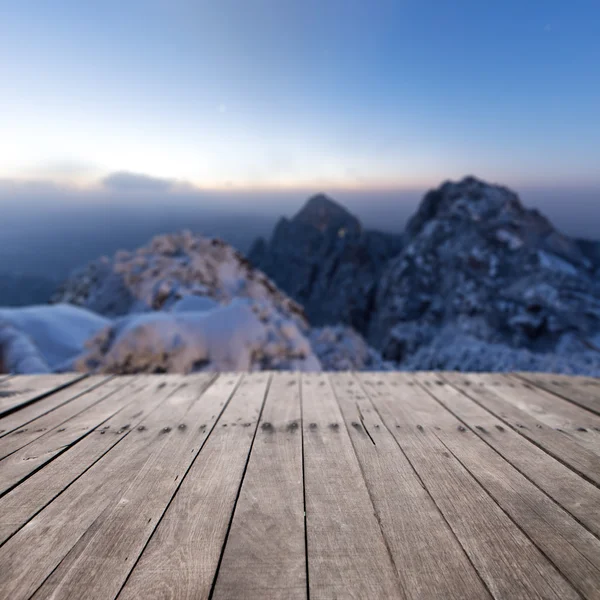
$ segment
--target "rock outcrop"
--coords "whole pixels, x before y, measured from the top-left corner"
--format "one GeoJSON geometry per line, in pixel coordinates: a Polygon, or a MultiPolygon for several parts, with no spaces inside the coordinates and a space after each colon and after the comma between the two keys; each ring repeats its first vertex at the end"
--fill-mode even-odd
{"type": "Polygon", "coordinates": [[[587,339],[600,329],[600,286],[594,276],[594,266],[576,241],[562,234],[538,211],[525,209],[516,194],[506,188],[487,184],[470,176],[457,183],[449,182],[428,193],[407,226],[401,253],[389,262],[381,277],[368,330],[368,338],[389,360],[402,361],[415,352],[418,347],[432,341],[443,327],[451,325],[466,334],[482,341],[542,352],[554,350],[564,334],[587,339]]]}
{"type": "Polygon", "coordinates": [[[302,305],[311,324],[318,325],[343,323],[361,332],[366,331],[375,298],[377,283],[380,273],[389,259],[400,251],[402,244],[401,236],[372,231],[365,231],[357,218],[325,195],[320,194],[309,199],[303,208],[290,220],[283,218],[277,223],[269,243],[260,238],[252,248],[249,257],[250,261],[269,276],[283,290],[302,305]]]}

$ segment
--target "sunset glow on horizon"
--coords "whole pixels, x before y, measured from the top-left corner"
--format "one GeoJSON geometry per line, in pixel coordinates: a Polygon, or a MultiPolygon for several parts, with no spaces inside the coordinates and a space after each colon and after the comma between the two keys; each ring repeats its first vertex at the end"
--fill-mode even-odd
{"type": "Polygon", "coordinates": [[[272,0],[205,2],[152,0],[123,3],[109,0],[93,4],[64,0],[24,3],[4,1],[0,23],[0,79],[6,83],[0,96],[0,179],[18,183],[48,182],[71,189],[99,189],[115,172],[168,181],[171,192],[178,185],[215,190],[372,190],[421,189],[469,174],[511,185],[600,186],[600,80],[597,69],[600,59],[600,7],[584,0],[575,8],[554,0],[543,3],[459,1],[454,8],[441,2],[404,0],[279,2],[272,0]]]}

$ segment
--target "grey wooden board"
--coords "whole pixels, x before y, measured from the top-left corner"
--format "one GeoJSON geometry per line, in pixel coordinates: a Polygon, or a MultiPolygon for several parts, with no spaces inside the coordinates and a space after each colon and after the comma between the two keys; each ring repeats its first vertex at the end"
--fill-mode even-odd
{"type": "Polygon", "coordinates": [[[264,372],[245,376],[216,425],[155,531],[148,545],[119,595],[119,600],[166,598],[197,600],[209,598],[251,447],[268,385],[269,375],[264,372]]]}
{"type": "MultiPolygon", "coordinates": [[[[0,461],[0,495],[4,493],[46,463],[98,427],[105,421],[125,407],[133,398],[133,394],[129,387],[126,385],[119,390],[117,386],[111,391],[109,386],[107,397],[100,393],[101,389],[93,391],[94,399],[99,400],[58,427],[47,431],[29,444],[0,461]]],[[[81,397],[84,406],[88,401],[81,397]]],[[[118,386],[117,379],[113,385],[118,386]]]]}
{"type": "MultiPolygon", "coordinates": [[[[494,597],[505,599],[555,598],[556,600],[580,597],[572,587],[531,541],[506,514],[440,440],[435,427],[443,428],[444,424],[439,412],[431,409],[431,397],[407,375],[391,375],[384,380],[362,373],[358,379],[365,383],[365,388],[382,418],[399,443],[494,597]]],[[[463,433],[454,428],[447,434],[461,437],[463,433]]]]}
{"type": "Polygon", "coordinates": [[[267,599],[302,599],[307,597],[304,514],[301,416],[299,375],[291,373],[275,373],[272,378],[235,512],[220,568],[213,596],[215,600],[224,598],[267,599]]]}
{"type": "Polygon", "coordinates": [[[151,412],[138,428],[125,437],[113,448],[6,542],[0,549],[0,572],[9,574],[0,580],[0,596],[16,600],[30,597],[56,568],[80,539],[85,540],[84,534],[89,531],[88,537],[110,512],[135,477],[152,458],[153,454],[162,447],[166,433],[162,433],[165,428],[176,429],[195,399],[186,394],[182,396],[176,394],[182,382],[167,384],[155,392],[160,395],[168,394],[159,411],[151,412]]]}
{"type": "Polygon", "coordinates": [[[489,594],[470,561],[392,435],[373,407],[370,400],[351,374],[331,374],[330,379],[364,476],[403,588],[407,598],[423,600],[438,598],[462,600],[490,598],[489,594]]]}
{"type": "Polygon", "coordinates": [[[483,380],[496,383],[494,390],[502,390],[505,398],[509,398],[511,403],[549,427],[562,431],[593,452],[600,453],[600,417],[569,402],[560,397],[519,378],[504,374],[482,375],[483,380]]]}
{"type": "Polygon", "coordinates": [[[19,409],[29,404],[37,401],[49,394],[55,392],[84,377],[82,374],[69,374],[35,375],[19,375],[12,377],[5,381],[0,381],[0,417],[19,409]]]}
{"type": "Polygon", "coordinates": [[[328,378],[324,375],[304,374],[302,380],[302,402],[308,561],[310,598],[405,598],[404,593],[379,523],[359,464],[328,378]]]}
{"type": "MultiPolygon", "coordinates": [[[[91,376],[70,386],[65,390],[56,394],[56,396],[64,394],[73,395],[72,400],[65,403],[50,412],[3,436],[0,440],[0,460],[32,442],[48,432],[61,426],[62,424],[110,394],[126,385],[128,379],[110,379],[104,376],[91,376]],[[73,402],[76,398],[78,402],[73,402]]],[[[7,416],[7,420],[31,409],[38,408],[41,403],[36,403],[7,416]]]]}
{"type": "Polygon", "coordinates": [[[50,462],[0,499],[0,545],[4,542],[102,457],[132,431],[136,429],[141,421],[160,405],[175,388],[175,383],[166,384],[162,376],[152,376],[132,384],[135,391],[135,398],[131,404],[105,422],[102,427],[96,430],[50,462]]]}
{"type": "Polygon", "coordinates": [[[460,435],[456,435],[457,427],[467,425],[441,407],[453,402],[460,393],[448,384],[437,385],[438,378],[416,374],[415,378],[438,400],[439,404],[432,398],[428,404],[439,428],[432,431],[500,506],[568,580],[575,589],[586,598],[600,599],[600,541],[536,486],[525,477],[469,428],[460,435]]]}
{"type": "MultiPolygon", "coordinates": [[[[224,375],[221,382],[214,383],[209,394],[202,394],[210,380],[204,377],[199,381],[182,386],[174,393],[179,402],[189,408],[180,416],[179,423],[168,432],[163,429],[162,441],[142,468],[132,475],[132,480],[123,493],[71,550],[68,555],[34,595],[35,599],[60,597],[76,599],[84,597],[89,600],[115,597],[124,583],[197,455],[224,406],[239,377],[233,375],[224,375]]],[[[168,420],[168,412],[159,407],[157,416],[168,420]]]]}
{"type": "MultiPolygon", "coordinates": [[[[521,388],[511,377],[434,373],[313,374],[265,373],[244,376],[221,374],[201,397],[199,388],[213,375],[145,375],[114,378],[129,385],[130,402],[98,426],[97,420],[110,398],[79,393],[93,382],[92,377],[58,391],[35,395],[40,376],[21,378],[38,399],[0,419],[25,432],[0,436],[0,454],[21,435],[20,447],[1,462],[33,449],[58,451],[0,498],[0,598],[257,598],[490,598],[597,598],[600,587],[600,487],[559,456],[566,447],[568,460],[589,459],[594,438],[572,428],[581,423],[594,427],[594,412],[537,385],[521,388]],[[79,438],[74,424],[93,423],[95,428],[79,438]],[[229,385],[233,395],[215,398],[221,384],[229,385]]],[[[598,380],[557,376],[562,387],[595,389],[598,380]]]]}
{"type": "Polygon", "coordinates": [[[457,394],[451,394],[449,390],[438,399],[459,418],[469,425],[473,431],[521,472],[600,538],[600,489],[582,478],[568,467],[555,459],[541,448],[509,427],[501,420],[471,399],[471,394],[475,398],[483,393],[478,387],[464,385],[465,378],[463,374],[441,373],[439,378],[448,382],[457,390],[457,394]]]}
{"type": "Polygon", "coordinates": [[[596,414],[600,416],[600,380],[588,380],[578,381],[582,378],[576,377],[557,377],[551,374],[541,374],[519,373],[516,376],[540,388],[557,395],[567,400],[572,403],[596,414]]]}
{"type": "Polygon", "coordinates": [[[463,374],[463,385],[470,388],[469,396],[512,428],[530,441],[538,445],[547,452],[596,485],[600,485],[600,457],[593,451],[579,444],[577,440],[568,434],[549,427],[523,410],[514,405],[510,400],[510,394],[515,388],[491,385],[479,374],[463,374]]]}
{"type": "MultiPolygon", "coordinates": [[[[62,390],[52,394],[39,402],[35,402],[10,414],[0,418],[0,448],[4,446],[3,438],[7,436],[12,432],[22,429],[32,429],[35,427],[30,424],[44,416],[48,415],[53,411],[66,405],[73,401],[83,391],[90,389],[110,380],[110,376],[102,376],[98,375],[87,377],[73,384],[62,390]]],[[[37,430],[42,427],[38,422],[35,426],[37,430]]],[[[122,377],[124,385],[128,377],[122,377]]]]}

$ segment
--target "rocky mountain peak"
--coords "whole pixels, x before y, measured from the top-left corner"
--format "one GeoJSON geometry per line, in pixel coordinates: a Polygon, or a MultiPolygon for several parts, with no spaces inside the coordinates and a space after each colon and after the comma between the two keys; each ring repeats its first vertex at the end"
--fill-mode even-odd
{"type": "Polygon", "coordinates": [[[346,230],[356,231],[360,231],[361,227],[359,220],[342,206],[324,194],[320,193],[311,197],[297,214],[293,218],[291,222],[310,226],[322,232],[328,229],[338,229],[342,228],[346,230]]]}
{"type": "Polygon", "coordinates": [[[539,211],[525,208],[515,193],[504,187],[488,184],[473,177],[468,177],[458,182],[447,182],[427,194],[407,226],[402,252],[389,263],[380,280],[370,330],[371,342],[383,350],[386,357],[398,360],[436,336],[444,326],[458,326],[481,339],[547,352],[554,349],[566,333],[582,336],[598,331],[600,325],[599,288],[593,277],[593,264],[584,254],[576,241],[561,233],[539,211]]]}
{"type": "Polygon", "coordinates": [[[526,211],[516,194],[504,186],[489,184],[472,176],[468,176],[457,182],[449,181],[442,184],[439,188],[429,191],[423,199],[416,213],[409,221],[406,231],[408,237],[412,237],[418,234],[427,223],[435,219],[441,219],[457,221],[470,221],[474,223],[490,223],[497,219],[506,222],[518,220],[528,213],[547,225],[547,220],[535,211],[526,211]]]}

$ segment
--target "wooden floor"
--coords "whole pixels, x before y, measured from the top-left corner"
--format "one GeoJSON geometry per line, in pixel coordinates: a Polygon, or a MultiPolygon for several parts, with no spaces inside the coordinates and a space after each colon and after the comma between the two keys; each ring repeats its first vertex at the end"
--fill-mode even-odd
{"type": "Polygon", "coordinates": [[[0,380],[0,599],[11,599],[279,598],[543,599],[600,598],[600,380],[531,374],[386,373],[336,374],[259,373],[182,376],[168,375],[119,377],[62,375],[9,377],[0,380]]]}

